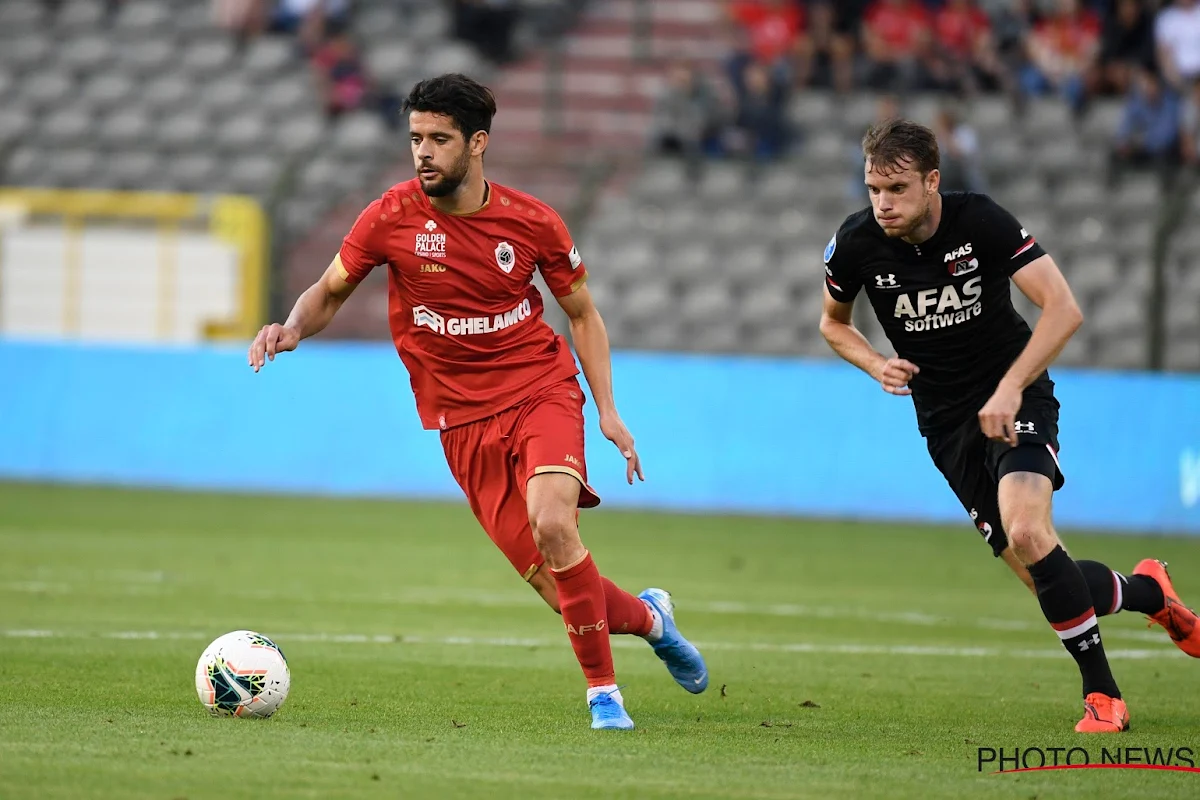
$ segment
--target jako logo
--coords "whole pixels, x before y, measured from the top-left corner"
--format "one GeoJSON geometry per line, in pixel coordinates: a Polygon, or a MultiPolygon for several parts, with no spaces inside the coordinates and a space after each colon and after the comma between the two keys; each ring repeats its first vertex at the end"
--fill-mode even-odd
{"type": "Polygon", "coordinates": [[[601,619],[597,623],[589,625],[582,625],[577,628],[569,623],[565,626],[569,634],[581,636],[590,633],[603,631],[606,626],[605,620],[601,619]]]}
{"type": "Polygon", "coordinates": [[[955,260],[971,254],[972,252],[972,243],[968,243],[949,253],[944,256],[944,263],[948,263],[955,260]]]}

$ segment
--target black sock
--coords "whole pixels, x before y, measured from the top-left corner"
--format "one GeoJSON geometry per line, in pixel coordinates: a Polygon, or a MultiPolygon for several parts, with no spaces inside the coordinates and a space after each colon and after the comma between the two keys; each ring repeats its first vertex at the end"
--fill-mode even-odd
{"type": "Polygon", "coordinates": [[[1066,649],[1076,661],[1081,673],[1084,696],[1096,691],[1117,699],[1121,696],[1105,655],[1092,599],[1083,572],[1060,546],[1056,546],[1046,557],[1027,568],[1033,579],[1043,614],[1058,634],[1066,649]]]}
{"type": "Polygon", "coordinates": [[[1157,582],[1148,576],[1137,575],[1125,576],[1096,561],[1082,560],[1076,561],[1087,582],[1097,616],[1102,616],[1122,610],[1129,610],[1146,614],[1155,614],[1163,609],[1165,601],[1161,588],[1157,582]]]}

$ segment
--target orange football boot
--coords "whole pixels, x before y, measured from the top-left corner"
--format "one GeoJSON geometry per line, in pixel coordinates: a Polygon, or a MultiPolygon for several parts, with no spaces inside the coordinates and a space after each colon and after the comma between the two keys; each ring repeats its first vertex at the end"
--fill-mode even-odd
{"type": "Polygon", "coordinates": [[[1094,692],[1087,695],[1084,701],[1085,709],[1084,717],[1075,727],[1075,731],[1081,733],[1117,733],[1129,730],[1129,716],[1125,702],[1098,692],[1094,692]]]}
{"type": "Polygon", "coordinates": [[[1184,605],[1174,590],[1169,577],[1166,563],[1155,559],[1144,559],[1134,568],[1133,574],[1149,577],[1157,582],[1164,594],[1165,606],[1161,611],[1148,617],[1151,621],[1163,627],[1178,647],[1189,656],[1200,659],[1200,630],[1196,613],[1190,608],[1184,605]]]}

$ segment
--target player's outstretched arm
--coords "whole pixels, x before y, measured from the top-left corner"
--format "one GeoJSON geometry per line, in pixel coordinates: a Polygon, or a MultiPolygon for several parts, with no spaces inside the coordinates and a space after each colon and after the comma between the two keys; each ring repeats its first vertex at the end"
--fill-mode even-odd
{"type": "Polygon", "coordinates": [[[897,395],[911,395],[908,384],[912,377],[919,372],[919,367],[904,359],[896,358],[889,359],[874,349],[868,340],[852,323],[853,303],[838,302],[826,288],[824,292],[824,302],[820,326],[821,333],[834,351],[846,361],[860,368],[881,384],[885,392],[897,395]]]}
{"type": "Polygon", "coordinates": [[[610,347],[604,323],[585,283],[569,294],[556,298],[568,317],[573,343],[598,411],[601,429],[605,436],[616,445],[627,461],[627,481],[632,485],[634,475],[644,481],[644,476],[639,457],[634,446],[634,440],[617,412],[612,385],[610,347]]]}
{"type": "Polygon", "coordinates": [[[318,333],[328,325],[337,311],[354,290],[355,284],[349,282],[342,277],[345,272],[338,254],[321,278],[299,297],[286,322],[282,325],[275,323],[263,326],[249,349],[248,362],[256,373],[269,360],[274,360],[275,354],[296,349],[300,340],[318,333]]]}

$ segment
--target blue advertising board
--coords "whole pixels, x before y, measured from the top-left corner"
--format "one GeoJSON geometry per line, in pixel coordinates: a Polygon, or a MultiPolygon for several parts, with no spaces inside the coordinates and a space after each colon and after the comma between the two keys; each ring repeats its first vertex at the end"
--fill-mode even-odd
{"type": "MultiPolygon", "coordinates": [[[[0,478],[250,491],[440,498],[461,497],[444,463],[438,433],[420,430],[406,373],[390,345],[309,342],[253,374],[240,347],[136,347],[0,341],[0,478]]],[[[593,405],[588,406],[588,476],[609,507],[967,523],[965,514],[927,456],[909,399],[888,396],[856,369],[837,361],[625,352],[613,354],[614,381],[619,409],[635,437],[646,468],[646,483],[625,484],[623,459],[599,432],[593,405]]],[[[1071,370],[1053,370],[1062,407],[1060,457],[1068,482],[1055,501],[1060,526],[1147,532],[1200,534],[1200,377],[1071,370]]]]}

